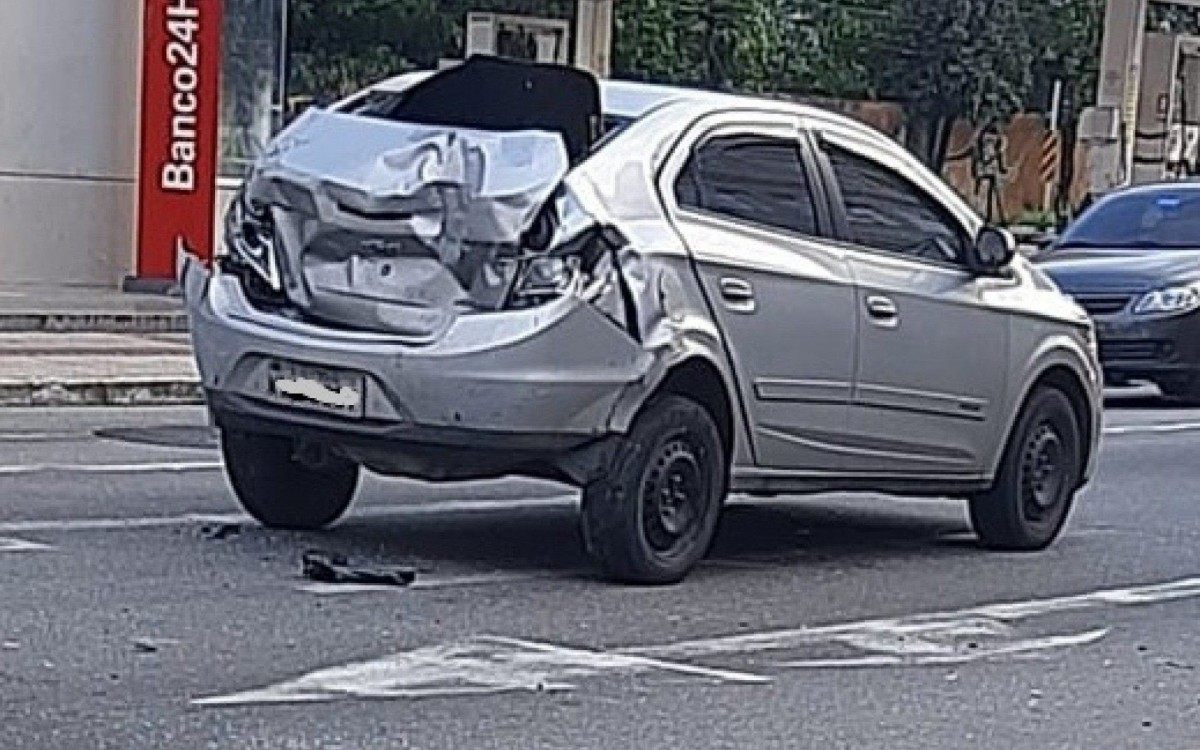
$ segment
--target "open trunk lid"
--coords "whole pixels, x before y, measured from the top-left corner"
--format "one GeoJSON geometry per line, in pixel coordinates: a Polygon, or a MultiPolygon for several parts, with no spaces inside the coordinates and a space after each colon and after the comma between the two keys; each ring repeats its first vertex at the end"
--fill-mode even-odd
{"type": "Polygon", "coordinates": [[[258,164],[243,201],[270,226],[282,284],[289,301],[314,318],[354,328],[392,333],[418,344],[435,340],[460,314],[500,309],[508,295],[525,237],[569,170],[589,153],[600,117],[598,88],[593,78],[571,69],[476,58],[388,100],[369,101],[349,113],[310,111],[279,137],[258,164]]]}

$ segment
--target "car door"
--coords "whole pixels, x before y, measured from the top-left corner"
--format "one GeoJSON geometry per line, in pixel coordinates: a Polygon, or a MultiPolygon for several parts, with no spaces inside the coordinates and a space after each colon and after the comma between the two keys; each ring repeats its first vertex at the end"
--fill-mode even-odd
{"type": "Polygon", "coordinates": [[[847,257],[857,286],[858,326],[855,381],[850,417],[851,440],[856,447],[850,469],[872,473],[977,475],[985,470],[985,455],[997,430],[1003,429],[1003,400],[1009,345],[1009,316],[984,304],[984,291],[1011,281],[977,278],[965,268],[965,254],[979,227],[966,208],[947,195],[945,185],[890,145],[876,144],[870,139],[822,132],[816,159],[829,180],[835,221],[849,251],[847,257]]]}
{"type": "Polygon", "coordinates": [[[855,294],[845,252],[821,237],[829,227],[828,207],[794,117],[762,114],[741,115],[699,127],[680,147],[664,171],[663,190],[671,217],[692,253],[702,285],[723,335],[748,419],[757,464],[762,467],[799,470],[840,469],[851,394],[856,323],[855,294]]]}

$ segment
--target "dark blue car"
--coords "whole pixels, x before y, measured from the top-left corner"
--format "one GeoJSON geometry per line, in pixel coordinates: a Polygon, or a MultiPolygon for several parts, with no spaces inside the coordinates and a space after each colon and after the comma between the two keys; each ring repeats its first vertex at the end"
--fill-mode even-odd
{"type": "Polygon", "coordinates": [[[1200,403],[1200,183],[1169,183],[1131,188],[1102,198],[1081,216],[1040,260],[1040,266],[1095,319],[1101,359],[1109,385],[1121,385],[1137,380],[1154,382],[1169,399],[1200,403]]]}

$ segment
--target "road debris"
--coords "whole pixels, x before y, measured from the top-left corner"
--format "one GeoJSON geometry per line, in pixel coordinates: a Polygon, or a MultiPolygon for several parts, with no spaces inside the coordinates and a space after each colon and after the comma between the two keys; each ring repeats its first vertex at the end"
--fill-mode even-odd
{"type": "Polygon", "coordinates": [[[216,541],[220,541],[241,534],[242,530],[241,524],[235,523],[220,523],[211,525],[207,524],[201,527],[200,534],[203,538],[216,541]]]}
{"type": "Polygon", "coordinates": [[[1194,665],[1171,659],[1163,659],[1158,661],[1158,663],[1165,668],[1190,671],[1195,669],[1194,665]]]}
{"type": "Polygon", "coordinates": [[[145,637],[137,637],[132,640],[133,647],[138,653],[147,654],[151,654],[156,653],[166,647],[179,644],[176,639],[145,637]]]}
{"type": "Polygon", "coordinates": [[[363,567],[351,566],[345,556],[337,554],[314,550],[306,552],[302,555],[302,574],[308,579],[324,583],[365,584],[401,586],[409,586],[416,578],[416,571],[412,568],[392,566],[363,567]]]}

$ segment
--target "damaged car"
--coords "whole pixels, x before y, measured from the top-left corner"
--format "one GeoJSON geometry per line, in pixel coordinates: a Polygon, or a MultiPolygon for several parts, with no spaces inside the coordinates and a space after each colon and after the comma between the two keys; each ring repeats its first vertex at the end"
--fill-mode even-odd
{"type": "Polygon", "coordinates": [[[475,58],[449,71],[405,75],[293,122],[259,161],[227,214],[222,250],[211,271],[193,257],[181,269],[199,368],[233,488],[247,511],[268,527],[315,529],[331,524],[348,509],[362,471],[442,482],[527,475],[582,487],[581,526],[587,549],[611,579],[645,583],[678,582],[707,553],[727,496],[860,491],[964,498],[983,544],[997,549],[1044,549],[1060,533],[1075,495],[1092,476],[1100,430],[1100,380],[1092,323],[1047,277],[1015,254],[1011,235],[983,223],[948,187],[899,146],[865,126],[828,112],[776,101],[620,82],[602,82],[569,68],[475,58]]]}

